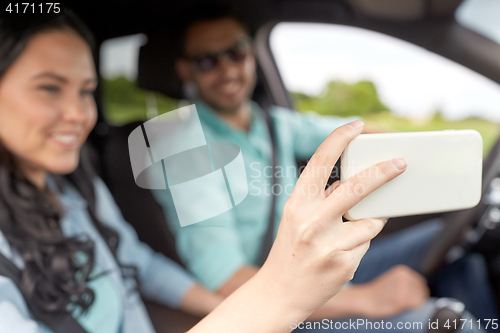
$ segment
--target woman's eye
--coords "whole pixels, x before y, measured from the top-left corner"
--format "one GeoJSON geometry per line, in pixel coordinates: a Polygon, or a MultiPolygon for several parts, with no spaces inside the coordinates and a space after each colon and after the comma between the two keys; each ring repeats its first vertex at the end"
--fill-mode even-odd
{"type": "Polygon", "coordinates": [[[40,89],[48,92],[55,93],[60,91],[60,88],[58,86],[54,85],[42,85],[44,86],[40,86],[40,89]]]}
{"type": "Polygon", "coordinates": [[[93,97],[95,90],[93,89],[83,89],[85,90],[81,90],[81,94],[84,95],[92,95],[93,97]]]}

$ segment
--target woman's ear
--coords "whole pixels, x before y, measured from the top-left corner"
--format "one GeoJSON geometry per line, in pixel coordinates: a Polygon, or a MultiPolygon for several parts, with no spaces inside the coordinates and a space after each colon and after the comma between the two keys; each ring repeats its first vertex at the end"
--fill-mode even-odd
{"type": "Polygon", "coordinates": [[[175,70],[180,79],[184,82],[192,81],[191,72],[189,67],[190,65],[188,61],[184,59],[177,59],[175,63],[175,70]]]}

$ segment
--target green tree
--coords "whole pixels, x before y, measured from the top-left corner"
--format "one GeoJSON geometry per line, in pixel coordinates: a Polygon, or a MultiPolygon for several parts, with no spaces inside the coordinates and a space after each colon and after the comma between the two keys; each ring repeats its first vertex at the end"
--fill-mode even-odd
{"type": "MultiPolygon", "coordinates": [[[[102,84],[105,108],[104,113],[106,118],[110,123],[117,124],[124,124],[132,121],[141,120],[147,120],[146,103],[146,95],[151,92],[137,87],[136,83],[124,77],[119,77],[112,79],[103,79],[102,84]]],[[[155,93],[158,115],[179,108],[178,100],[167,97],[159,93],[155,93]]]]}
{"type": "Polygon", "coordinates": [[[325,115],[350,116],[365,116],[369,114],[378,113],[385,111],[390,111],[389,108],[380,101],[376,88],[373,82],[369,81],[361,81],[351,84],[336,80],[328,83],[321,93],[317,96],[310,96],[303,93],[292,93],[292,98],[294,99],[297,110],[302,111],[312,110],[325,115]]]}

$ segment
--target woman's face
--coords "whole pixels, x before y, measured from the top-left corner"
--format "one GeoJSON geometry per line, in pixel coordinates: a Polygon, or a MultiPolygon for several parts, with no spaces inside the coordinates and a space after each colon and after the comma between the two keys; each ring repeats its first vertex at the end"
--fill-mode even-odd
{"type": "Polygon", "coordinates": [[[69,30],[49,30],[32,36],[25,49],[0,80],[0,141],[14,156],[21,168],[31,180],[43,186],[46,172],[65,174],[73,171],[79,163],[79,150],[96,122],[96,107],[93,95],[97,82],[92,55],[89,46],[75,32],[69,30]]]}

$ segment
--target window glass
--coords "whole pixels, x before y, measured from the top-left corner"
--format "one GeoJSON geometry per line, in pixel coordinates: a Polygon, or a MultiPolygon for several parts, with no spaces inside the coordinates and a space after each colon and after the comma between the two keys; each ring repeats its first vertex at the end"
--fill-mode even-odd
{"type": "Polygon", "coordinates": [[[467,68],[410,43],[389,36],[359,28],[328,24],[296,23],[279,23],[271,33],[271,48],[287,89],[291,94],[296,110],[303,112],[314,111],[321,114],[342,116],[357,115],[363,117],[366,123],[382,130],[393,131],[415,131],[470,128],[479,131],[483,137],[486,153],[497,138],[500,118],[500,85],[467,68]]]}
{"type": "Polygon", "coordinates": [[[462,3],[462,5],[457,9],[456,16],[457,21],[462,25],[495,41],[500,44],[500,1],[496,0],[467,0],[462,3]]]}
{"type": "Polygon", "coordinates": [[[147,37],[142,34],[139,34],[106,40],[100,48],[100,71],[102,78],[102,83],[104,107],[104,114],[106,121],[114,125],[122,125],[134,121],[143,121],[153,118],[158,115],[178,108],[179,101],[165,96],[161,94],[138,88],[136,84],[138,62],[139,48],[147,42],[147,37]]]}

